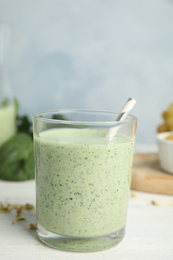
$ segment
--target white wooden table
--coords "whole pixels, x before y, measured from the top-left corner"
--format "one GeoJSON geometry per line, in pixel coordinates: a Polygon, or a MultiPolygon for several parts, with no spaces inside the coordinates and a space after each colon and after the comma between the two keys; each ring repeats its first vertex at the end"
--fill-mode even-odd
{"type": "MultiPolygon", "coordinates": [[[[35,230],[29,230],[29,223],[36,223],[35,210],[26,212],[22,214],[27,219],[24,221],[18,221],[13,225],[11,224],[15,216],[15,211],[8,214],[0,214],[0,260],[24,260],[33,260],[37,259],[46,260],[50,259],[51,260],[98,260],[144,260],[173,260],[173,206],[169,205],[160,207],[152,205],[151,201],[154,200],[159,203],[165,202],[169,202],[173,203],[173,196],[162,195],[139,192],[135,192],[138,197],[130,197],[127,222],[126,235],[123,241],[116,247],[104,251],[93,253],[72,253],[60,251],[47,247],[40,242],[35,230]]],[[[18,182],[10,182],[0,181],[0,201],[17,204],[22,204],[29,203],[35,205],[35,185],[34,181],[18,182]]]]}

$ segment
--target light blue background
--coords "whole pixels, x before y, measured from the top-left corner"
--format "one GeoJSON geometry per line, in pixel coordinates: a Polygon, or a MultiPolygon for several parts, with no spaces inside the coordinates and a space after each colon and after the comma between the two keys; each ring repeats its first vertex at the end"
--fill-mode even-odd
{"type": "Polygon", "coordinates": [[[137,0],[61,0],[0,0],[0,19],[12,23],[12,38],[10,54],[11,59],[10,68],[10,79],[14,95],[19,99],[22,113],[32,114],[41,110],[65,108],[76,108],[95,109],[119,111],[128,97],[133,97],[138,101],[132,113],[138,117],[137,143],[156,143],[156,127],[162,122],[161,112],[167,109],[169,103],[173,101],[173,0],[147,0],[143,1],[137,0]]]}

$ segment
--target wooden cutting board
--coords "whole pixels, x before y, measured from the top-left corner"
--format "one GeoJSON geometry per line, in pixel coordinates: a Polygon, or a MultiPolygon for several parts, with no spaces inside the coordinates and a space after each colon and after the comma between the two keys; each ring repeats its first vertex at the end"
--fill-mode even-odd
{"type": "Polygon", "coordinates": [[[170,174],[164,171],[160,168],[159,157],[158,159],[158,154],[135,154],[134,157],[133,167],[132,172],[132,176],[131,189],[141,191],[155,193],[165,194],[169,195],[173,195],[173,174],[170,174]]]}

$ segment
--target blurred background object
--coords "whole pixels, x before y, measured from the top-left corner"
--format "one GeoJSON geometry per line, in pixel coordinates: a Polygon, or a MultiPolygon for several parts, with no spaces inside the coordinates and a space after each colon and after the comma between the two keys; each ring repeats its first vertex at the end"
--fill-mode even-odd
{"type": "Polygon", "coordinates": [[[0,22],[0,147],[9,139],[15,134],[16,130],[16,112],[12,94],[9,82],[9,78],[7,66],[9,42],[10,32],[10,28],[8,24],[0,22]]]}
{"type": "Polygon", "coordinates": [[[9,24],[4,22],[0,22],[0,179],[6,180],[21,181],[34,178],[34,163],[33,150],[32,133],[30,129],[31,128],[31,124],[27,116],[19,116],[18,113],[19,106],[18,102],[14,97],[11,90],[8,69],[8,56],[10,41],[10,28],[9,24]]]}
{"type": "Polygon", "coordinates": [[[18,99],[24,113],[31,115],[35,112],[48,109],[71,108],[81,108],[119,111],[126,100],[130,96],[136,99],[137,103],[133,112],[138,118],[137,143],[155,143],[157,127],[161,121],[161,113],[173,100],[173,31],[172,27],[173,21],[173,0],[152,0],[140,1],[134,0],[130,1],[126,0],[119,1],[109,0],[105,1],[99,0],[36,0],[14,0],[0,0],[0,18],[12,24],[13,30],[11,54],[10,77],[13,88],[13,92],[18,99]]]}
{"type": "Polygon", "coordinates": [[[168,108],[168,109],[163,112],[162,115],[162,119],[163,123],[158,126],[157,130],[160,134],[162,132],[173,131],[173,103],[171,103],[168,108]]]}

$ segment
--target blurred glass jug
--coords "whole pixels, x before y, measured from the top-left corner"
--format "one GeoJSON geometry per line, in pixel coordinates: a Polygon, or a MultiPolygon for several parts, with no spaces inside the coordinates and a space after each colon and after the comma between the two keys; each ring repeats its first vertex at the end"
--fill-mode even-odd
{"type": "Polygon", "coordinates": [[[15,125],[16,114],[14,100],[10,86],[9,82],[8,71],[8,65],[7,56],[9,45],[10,29],[9,25],[5,23],[0,21],[0,147],[4,143],[15,134],[16,130],[16,123],[15,125]]]}

